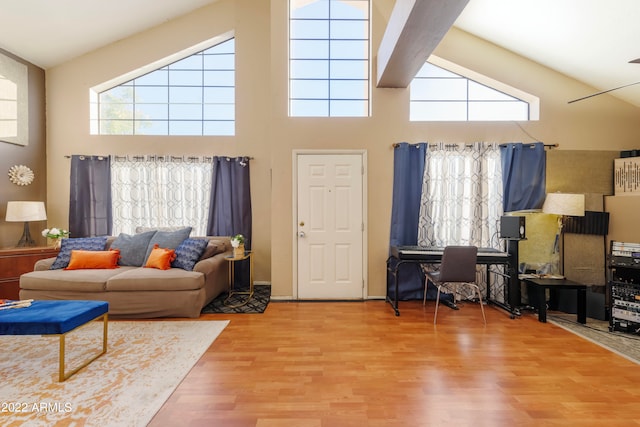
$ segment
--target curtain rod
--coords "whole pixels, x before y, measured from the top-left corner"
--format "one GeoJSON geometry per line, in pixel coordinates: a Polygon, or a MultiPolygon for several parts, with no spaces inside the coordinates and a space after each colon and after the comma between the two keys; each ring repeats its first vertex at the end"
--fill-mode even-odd
{"type": "MultiPolygon", "coordinates": [[[[546,148],[552,149],[553,148],[558,148],[559,146],[559,144],[557,143],[555,144],[544,144],[542,145],[546,148]]],[[[498,145],[501,147],[505,147],[513,143],[506,143],[498,145]]],[[[522,144],[527,146],[531,147],[536,143],[531,143],[525,144],[524,143],[522,144]]]]}
{"type": "MultiPolygon", "coordinates": [[[[554,144],[543,144],[544,147],[550,149],[559,147],[558,143],[554,144]]],[[[393,143],[391,148],[395,148],[398,147],[401,143],[393,143]]],[[[500,144],[499,147],[505,147],[509,145],[509,143],[503,143],[505,144],[500,144]]],[[[536,143],[527,143],[529,144],[522,144],[527,146],[531,147],[536,143]]],[[[438,144],[428,144],[431,146],[435,146],[438,144]]],[[[455,144],[444,144],[447,145],[457,145],[455,144]]],[[[469,145],[471,144],[466,144],[469,145]]]]}
{"type": "MultiPolygon", "coordinates": [[[[132,155],[131,158],[135,160],[142,160],[147,159],[162,158],[167,157],[173,160],[196,160],[200,158],[199,156],[174,156],[152,155],[132,155]]],[[[87,155],[80,155],[80,157],[90,157],[105,158],[110,156],[105,156],[99,155],[95,156],[87,155]]],[[[120,156],[114,155],[113,157],[117,159],[129,159],[129,155],[120,156]]],[[[215,156],[202,156],[202,160],[210,161],[215,156]]],[[[251,156],[236,156],[249,160],[255,159],[251,156]]],[[[71,155],[65,155],[64,157],[68,159],[72,157],[71,155]]],[[[220,157],[227,157],[227,159],[231,159],[231,156],[217,156],[220,157]]]]}

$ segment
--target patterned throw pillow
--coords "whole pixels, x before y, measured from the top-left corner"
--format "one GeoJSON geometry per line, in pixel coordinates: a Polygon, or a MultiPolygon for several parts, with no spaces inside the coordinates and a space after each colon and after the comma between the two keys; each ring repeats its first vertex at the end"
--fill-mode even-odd
{"type": "Polygon", "coordinates": [[[71,257],[71,250],[103,251],[105,248],[107,236],[103,236],[101,237],[71,238],[63,238],[61,244],[61,248],[55,260],[49,269],[62,269],[67,267],[71,257]]]}
{"type": "Polygon", "coordinates": [[[188,271],[192,271],[195,265],[199,260],[208,244],[208,240],[206,239],[189,238],[183,241],[175,250],[176,255],[176,259],[172,262],[171,266],[175,268],[180,268],[188,271]]]}

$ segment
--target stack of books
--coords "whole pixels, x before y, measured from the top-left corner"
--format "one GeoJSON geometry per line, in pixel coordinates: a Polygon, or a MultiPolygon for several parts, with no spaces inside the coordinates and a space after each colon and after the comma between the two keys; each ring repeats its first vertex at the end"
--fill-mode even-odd
{"type": "Polygon", "coordinates": [[[16,300],[0,299],[0,310],[3,310],[17,308],[22,308],[29,307],[33,301],[33,299],[23,300],[16,300]]]}

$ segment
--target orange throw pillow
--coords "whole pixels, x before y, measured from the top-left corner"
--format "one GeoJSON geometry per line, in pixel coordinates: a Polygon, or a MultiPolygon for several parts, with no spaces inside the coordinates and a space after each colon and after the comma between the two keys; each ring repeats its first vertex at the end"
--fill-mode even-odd
{"type": "Polygon", "coordinates": [[[76,250],[72,250],[69,263],[65,270],[90,269],[111,269],[118,268],[118,260],[120,257],[120,250],[98,251],[76,250]]]}
{"type": "Polygon", "coordinates": [[[149,256],[145,265],[146,268],[155,268],[159,269],[164,270],[171,268],[171,263],[176,257],[174,249],[163,248],[159,248],[159,244],[155,244],[149,256]]]}

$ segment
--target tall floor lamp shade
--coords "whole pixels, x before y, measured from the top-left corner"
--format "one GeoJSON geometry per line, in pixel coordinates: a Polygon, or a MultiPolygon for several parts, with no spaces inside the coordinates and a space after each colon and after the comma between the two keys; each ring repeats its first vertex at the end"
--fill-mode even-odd
{"type": "Polygon", "coordinates": [[[565,216],[585,216],[585,198],[584,194],[554,193],[548,193],[543,204],[542,211],[544,213],[559,215],[558,222],[558,236],[561,240],[559,253],[560,257],[559,269],[561,274],[564,274],[564,235],[563,230],[565,216]]]}
{"type": "Polygon", "coordinates": [[[7,201],[6,220],[8,222],[24,222],[23,234],[20,240],[16,246],[18,247],[35,246],[35,242],[31,236],[29,228],[29,221],[42,221],[47,219],[44,202],[32,201],[7,201]]]}

